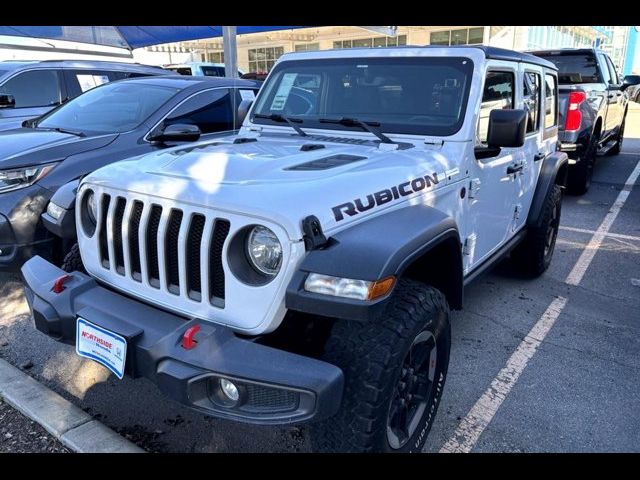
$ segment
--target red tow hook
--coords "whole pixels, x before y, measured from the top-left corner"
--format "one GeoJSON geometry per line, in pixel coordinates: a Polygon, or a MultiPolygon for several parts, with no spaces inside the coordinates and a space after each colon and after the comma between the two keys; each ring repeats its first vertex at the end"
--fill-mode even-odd
{"type": "Polygon", "coordinates": [[[63,285],[72,278],[70,275],[65,274],[57,279],[55,281],[51,290],[52,292],[56,294],[60,294],[60,293],[67,288],[63,285]]]}
{"type": "Polygon", "coordinates": [[[182,347],[188,350],[193,349],[197,345],[197,341],[194,338],[196,334],[200,331],[201,327],[198,323],[188,328],[185,332],[182,338],[182,344],[181,342],[182,347]]]}

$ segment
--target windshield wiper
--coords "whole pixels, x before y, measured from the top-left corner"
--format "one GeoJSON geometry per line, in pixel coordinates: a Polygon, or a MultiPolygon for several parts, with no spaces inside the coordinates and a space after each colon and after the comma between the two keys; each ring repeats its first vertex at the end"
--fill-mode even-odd
{"type": "Polygon", "coordinates": [[[385,135],[380,131],[380,122],[365,122],[355,118],[343,117],[339,119],[330,119],[324,118],[319,120],[320,123],[327,123],[338,124],[346,126],[356,126],[361,128],[371,133],[377,137],[383,143],[398,143],[393,141],[385,135]]]}
{"type": "Polygon", "coordinates": [[[289,124],[299,135],[304,137],[308,136],[299,126],[294,123],[302,123],[303,121],[299,119],[287,117],[280,114],[261,114],[257,113],[252,116],[258,118],[262,118],[271,120],[277,122],[285,122],[289,124]]]}
{"type": "Polygon", "coordinates": [[[39,129],[43,130],[56,131],[60,133],[64,133],[74,135],[80,137],[85,137],[86,135],[84,132],[76,131],[63,128],[59,127],[44,127],[39,125],[34,122],[31,126],[30,128],[39,129]]]}

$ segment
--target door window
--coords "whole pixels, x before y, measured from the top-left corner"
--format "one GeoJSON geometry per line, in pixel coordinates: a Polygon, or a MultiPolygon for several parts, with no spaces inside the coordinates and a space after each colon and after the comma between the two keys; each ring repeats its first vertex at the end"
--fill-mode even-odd
{"type": "Polygon", "coordinates": [[[609,84],[612,82],[612,78],[607,64],[605,56],[602,54],[598,54],[598,55],[600,62],[602,73],[603,78],[605,84],[609,84]]]}
{"type": "Polygon", "coordinates": [[[495,109],[512,109],[514,106],[514,88],[515,78],[513,72],[491,71],[487,73],[480,110],[480,115],[477,134],[479,142],[486,143],[490,112],[495,109]]]}
{"type": "Polygon", "coordinates": [[[549,128],[557,125],[557,82],[555,76],[547,74],[545,77],[545,128],[549,128]]]}
{"type": "Polygon", "coordinates": [[[232,130],[235,116],[232,106],[231,95],[228,89],[216,89],[198,93],[187,100],[168,115],[164,122],[164,126],[175,124],[186,124],[197,125],[203,134],[228,130],[232,130]]]}
{"type": "Polygon", "coordinates": [[[0,93],[12,95],[15,99],[15,108],[21,108],[53,106],[59,104],[61,100],[60,81],[57,70],[34,70],[22,73],[15,76],[10,79],[0,87],[0,93]]]}
{"type": "Polygon", "coordinates": [[[605,57],[609,71],[611,78],[611,83],[617,85],[621,83],[619,80],[616,69],[611,60],[608,56],[605,56],[605,57]]]}
{"type": "Polygon", "coordinates": [[[540,94],[540,75],[533,72],[525,72],[523,79],[524,79],[523,91],[524,105],[527,115],[527,120],[526,133],[538,132],[539,126],[540,94]]]}

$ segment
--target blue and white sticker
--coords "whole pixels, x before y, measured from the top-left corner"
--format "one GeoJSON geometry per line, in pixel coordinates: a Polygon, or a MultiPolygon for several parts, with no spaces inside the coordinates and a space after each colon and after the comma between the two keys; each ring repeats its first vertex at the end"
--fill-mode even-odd
{"type": "Polygon", "coordinates": [[[91,323],[81,317],[77,317],[76,352],[79,356],[91,359],[101,364],[106,367],[116,375],[119,379],[123,379],[126,360],[127,343],[125,338],[91,323]]]}

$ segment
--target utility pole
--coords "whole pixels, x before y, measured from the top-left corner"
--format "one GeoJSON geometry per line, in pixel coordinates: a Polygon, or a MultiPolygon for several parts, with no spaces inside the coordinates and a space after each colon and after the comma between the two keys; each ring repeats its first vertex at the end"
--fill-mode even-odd
{"type": "Polygon", "coordinates": [[[238,76],[237,51],[236,26],[223,26],[223,45],[225,69],[225,76],[231,78],[237,78],[238,76]]]}

